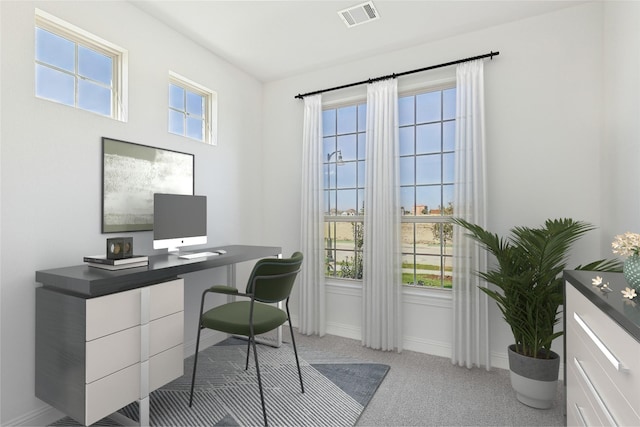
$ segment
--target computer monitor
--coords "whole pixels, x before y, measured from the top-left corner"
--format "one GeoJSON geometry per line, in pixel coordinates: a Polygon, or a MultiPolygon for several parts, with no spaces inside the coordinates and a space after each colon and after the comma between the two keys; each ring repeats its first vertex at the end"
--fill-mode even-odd
{"type": "Polygon", "coordinates": [[[206,196],[155,193],[154,202],[153,249],[166,249],[170,252],[178,252],[181,247],[207,244],[207,219],[206,196]]]}

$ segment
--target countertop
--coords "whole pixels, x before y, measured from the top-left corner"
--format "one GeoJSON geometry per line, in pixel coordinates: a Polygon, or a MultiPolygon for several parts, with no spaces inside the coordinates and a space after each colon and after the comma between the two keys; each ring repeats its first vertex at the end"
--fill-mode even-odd
{"type": "Polygon", "coordinates": [[[624,298],[621,291],[627,287],[631,287],[624,278],[622,273],[611,273],[590,271],[566,270],[563,277],[567,281],[576,289],[595,305],[616,322],[638,341],[640,342],[640,294],[632,300],[624,298]],[[599,287],[592,284],[592,280],[597,276],[602,277],[602,282],[607,283],[612,292],[602,291],[599,287]]]}

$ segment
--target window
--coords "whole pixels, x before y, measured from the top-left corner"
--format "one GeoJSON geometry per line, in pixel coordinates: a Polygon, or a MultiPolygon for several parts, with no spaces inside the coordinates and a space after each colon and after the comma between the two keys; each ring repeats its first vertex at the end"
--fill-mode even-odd
{"type": "Polygon", "coordinates": [[[127,51],[40,10],[36,10],[35,47],[35,93],[37,97],[49,100],[126,122],[126,73],[127,51]]]}
{"type": "Polygon", "coordinates": [[[202,86],[174,73],[170,73],[169,88],[168,132],[215,145],[215,136],[217,132],[216,119],[216,93],[202,86]]]}
{"type": "Polygon", "coordinates": [[[452,225],[449,221],[453,213],[453,198],[456,92],[453,88],[399,97],[399,108],[400,194],[402,214],[402,280],[403,284],[441,288],[451,288],[452,272],[452,225]]]}
{"type": "Polygon", "coordinates": [[[323,111],[323,153],[325,208],[325,270],[327,276],[354,279],[362,279],[362,250],[364,235],[363,218],[364,204],[366,105],[365,103],[323,111]]]}
{"type": "MultiPolygon", "coordinates": [[[[452,226],[449,221],[453,213],[454,147],[455,137],[455,88],[447,88],[399,97],[400,192],[402,215],[402,284],[438,288],[451,288],[452,226]]],[[[364,226],[364,202],[366,103],[360,103],[323,110],[323,143],[325,215],[325,276],[353,279],[362,279],[362,248],[366,233],[364,226]]]]}

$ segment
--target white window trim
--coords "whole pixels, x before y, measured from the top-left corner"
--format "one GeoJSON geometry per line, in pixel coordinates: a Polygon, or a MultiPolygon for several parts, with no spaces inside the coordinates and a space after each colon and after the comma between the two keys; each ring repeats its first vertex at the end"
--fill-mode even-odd
{"type": "MultiPolygon", "coordinates": [[[[214,91],[179,74],[169,70],[169,83],[173,84],[203,96],[205,101],[205,109],[204,113],[205,125],[204,140],[203,142],[215,146],[217,145],[217,116],[218,111],[217,92],[214,91]]],[[[183,137],[194,140],[194,139],[183,135],[183,137]]]]}
{"type": "Polygon", "coordinates": [[[35,26],[63,37],[73,42],[90,48],[113,58],[113,89],[114,95],[112,99],[112,118],[124,122],[128,122],[128,51],[110,42],[96,36],[80,28],[44,11],[36,8],[35,11],[35,26]]]}

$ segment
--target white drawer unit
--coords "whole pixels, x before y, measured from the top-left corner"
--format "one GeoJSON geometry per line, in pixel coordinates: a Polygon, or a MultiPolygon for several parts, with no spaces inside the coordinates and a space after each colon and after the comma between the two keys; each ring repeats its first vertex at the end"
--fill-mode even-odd
{"type": "Polygon", "coordinates": [[[590,277],[595,277],[596,273],[579,272],[580,282],[573,275],[566,283],[565,322],[567,406],[567,426],[640,426],[640,345],[633,327],[635,321],[640,318],[640,301],[634,303],[623,299],[619,288],[626,285],[621,275],[609,274],[604,280],[611,279],[615,285],[611,286],[612,292],[604,293],[591,284],[590,277]]]}
{"type": "Polygon", "coordinates": [[[36,288],[36,396],[85,425],[89,425],[133,402],[148,398],[149,393],[183,374],[183,338],[184,322],[183,279],[177,279],[165,282],[103,296],[87,299],[44,288],[36,288]]]}

